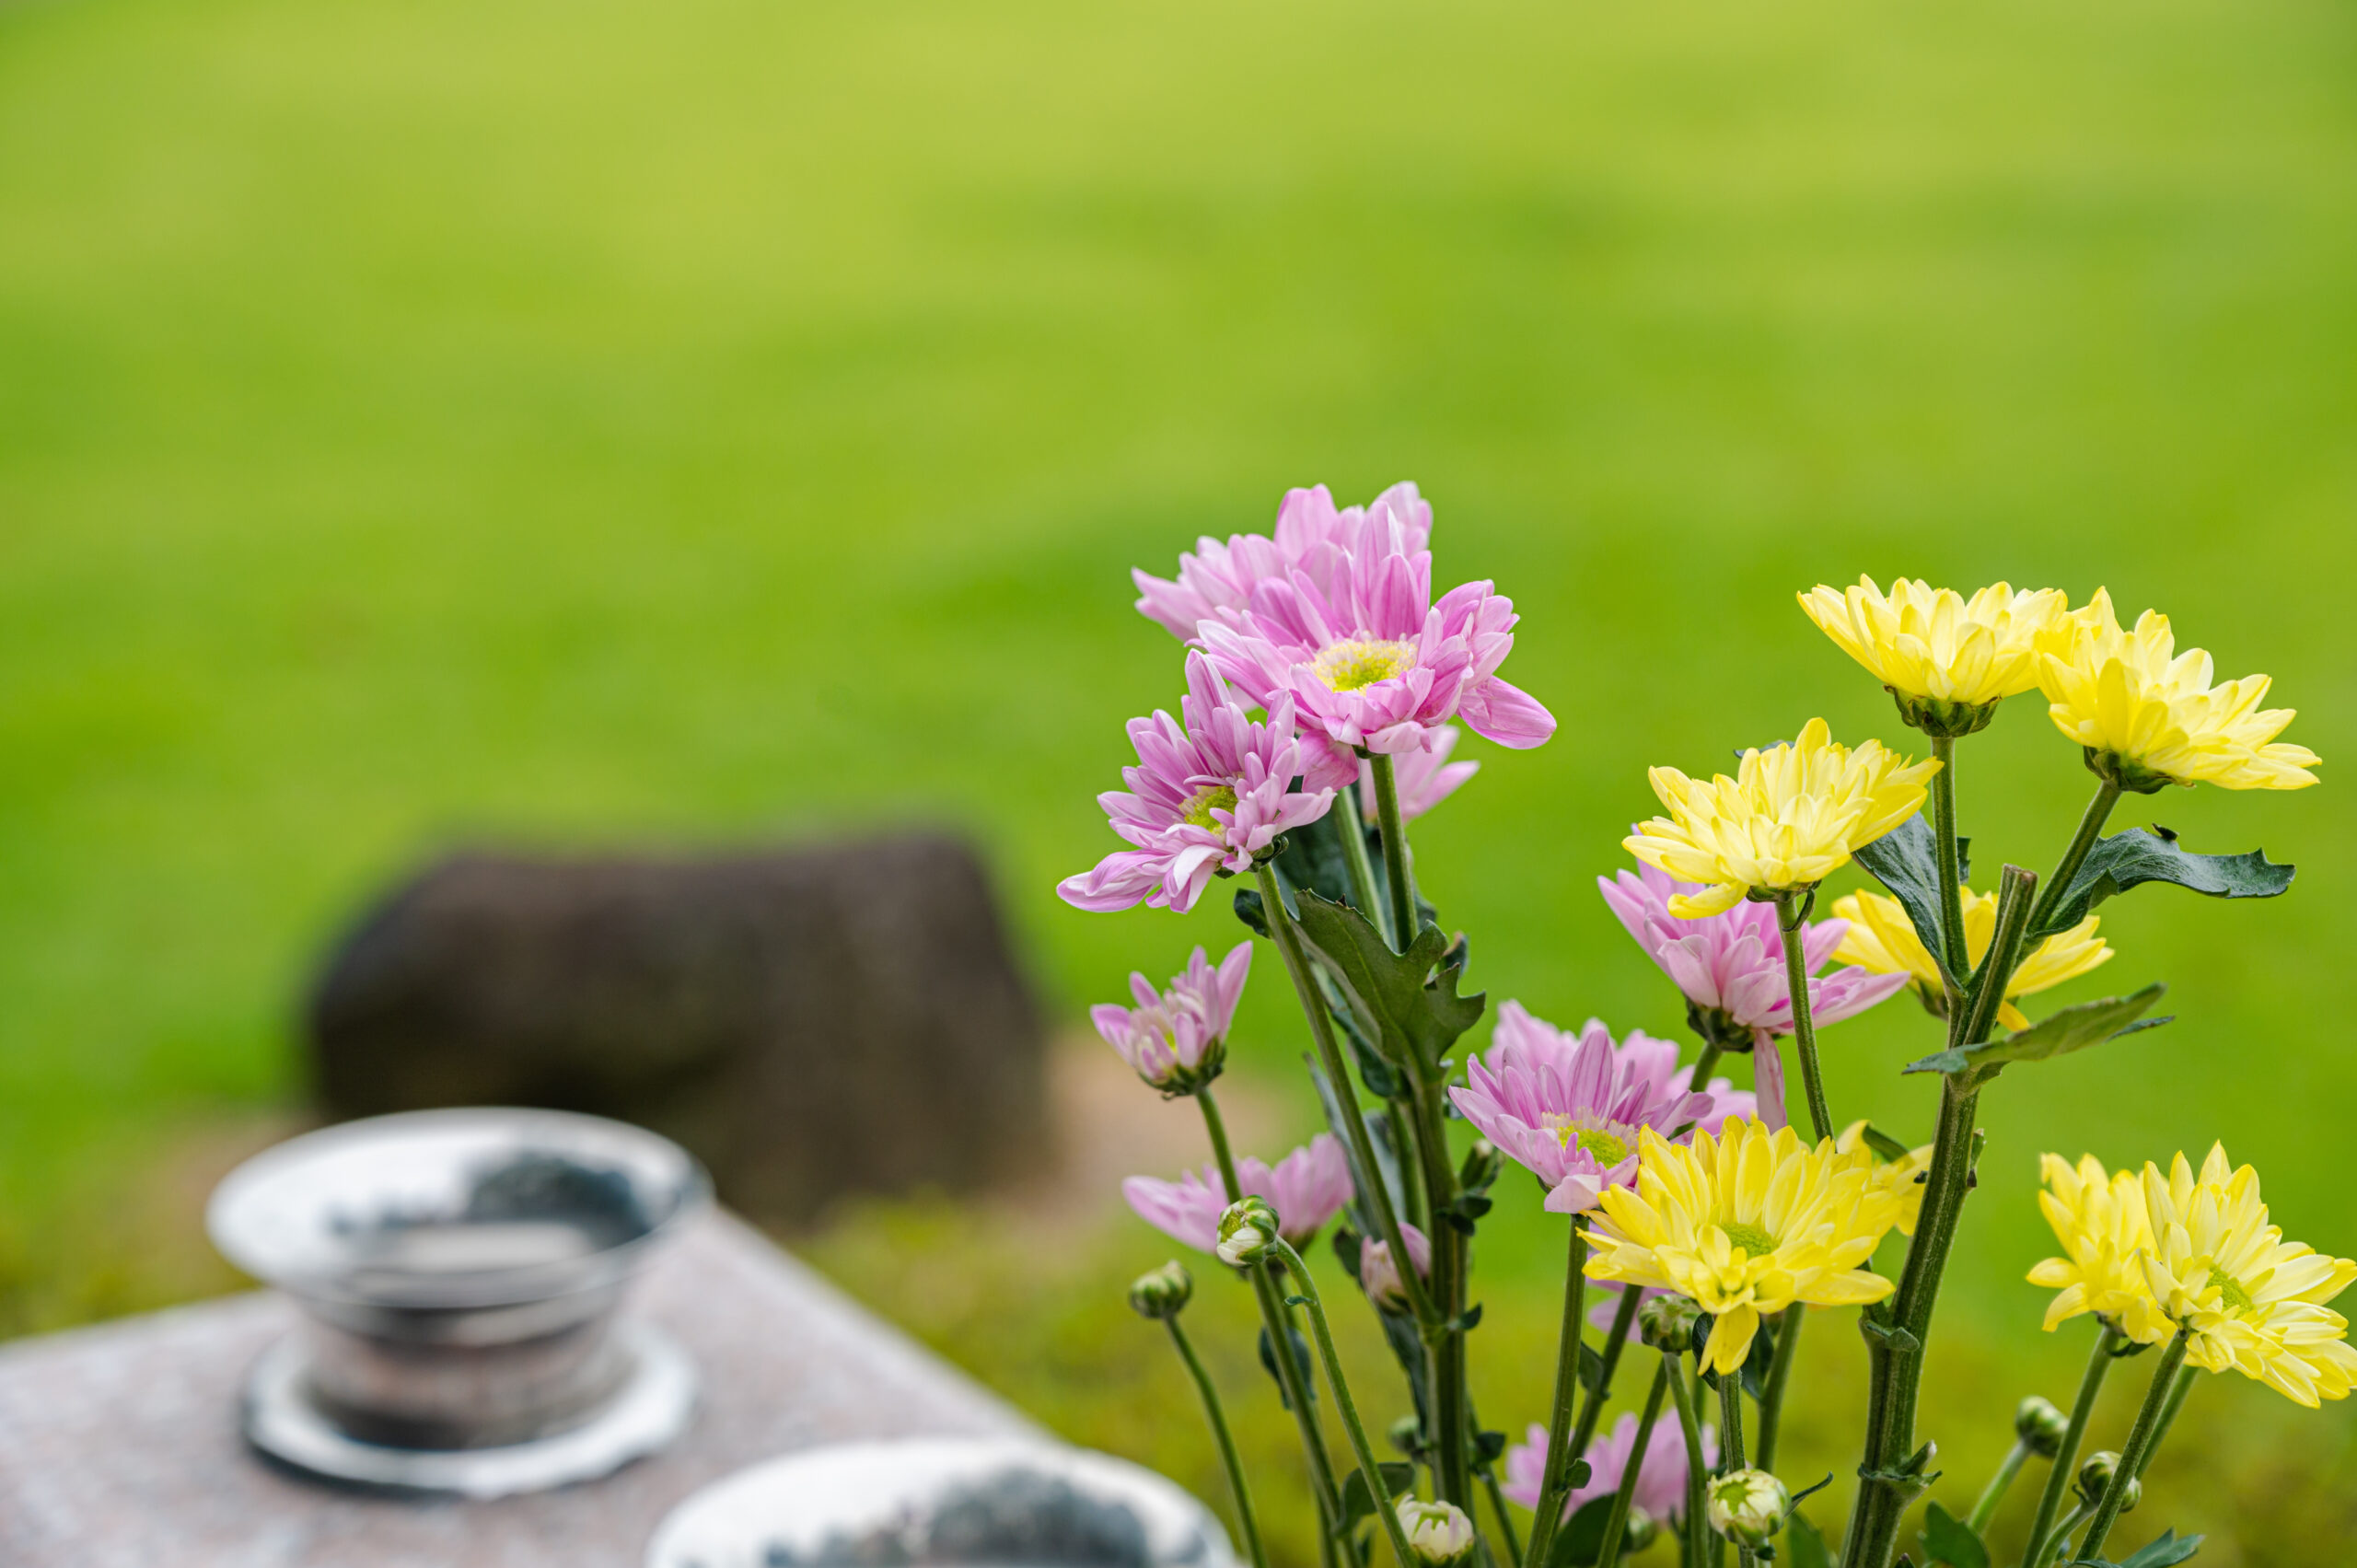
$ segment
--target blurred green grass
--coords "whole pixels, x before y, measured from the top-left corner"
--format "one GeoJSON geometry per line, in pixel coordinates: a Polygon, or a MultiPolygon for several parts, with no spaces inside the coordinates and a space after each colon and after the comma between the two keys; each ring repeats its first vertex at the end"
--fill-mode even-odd
{"type": "MultiPolygon", "coordinates": [[[[1130,564],[1164,571],[1197,533],[1264,527],[1284,485],[1324,479],[1348,500],[1410,475],[1436,501],[1441,575],[1495,577],[1527,616],[1510,672],[1564,720],[1548,749],[1504,757],[1418,833],[1428,891],[1475,938],[1477,981],[1552,1016],[1670,1030],[1677,1009],[1592,893],[1657,761],[1700,770],[1823,711],[1840,736],[1901,738],[1883,699],[1793,608],[1794,588],[1868,573],[2053,585],[2165,608],[2232,673],[2269,669],[2330,779],[2357,726],[2344,598],[2357,549],[2357,15],[2314,0],[1891,10],[1869,6],[1101,6],[492,0],[23,0],[0,13],[0,1295],[58,1303],[11,1319],[48,1321],[147,1298],[58,1280],[94,1268],[76,1216],[171,1129],[300,1096],[290,1019],[308,963],[354,902],[434,845],[477,837],[706,843],[921,815],[966,826],[987,845],[1061,1012],[1238,934],[1223,913],[1082,917],[1048,890],[1112,844],[1088,796],[1114,781],[1124,717],[1177,695],[1175,647],[1128,609],[1130,564]]],[[[2303,867],[2291,899],[2232,910],[2153,891],[2107,912],[2111,985],[2170,979],[2177,1026],[2005,1081],[1984,1103],[1991,1151],[1954,1272],[1960,1336],[2027,1328],[2039,1148],[2140,1159],[2217,1137],[2260,1157],[2279,1218],[2321,1248],[2357,1252],[2337,1116],[2357,1087],[2341,1028],[2357,824],[2334,784],[2293,796],[2174,794],[2142,807],[2204,849],[2266,848],[2303,867]]],[[[1966,749],[1963,813],[1985,860],[2051,861],[2088,781],[2028,702],[1966,749]]],[[[1922,1024],[1898,1006],[1828,1036],[1836,1106],[1927,1136],[1922,1024]]],[[[1484,1258],[1501,1289],[1544,1285],[1552,1233],[1505,1214],[1484,1258]]],[[[1266,979],[1249,1001],[1246,1070],[1288,1064],[1298,1030],[1266,979]]]]}

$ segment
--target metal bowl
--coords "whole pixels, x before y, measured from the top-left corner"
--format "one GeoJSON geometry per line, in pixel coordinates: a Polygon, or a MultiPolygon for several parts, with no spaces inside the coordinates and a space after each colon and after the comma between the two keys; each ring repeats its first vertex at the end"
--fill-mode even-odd
{"type": "Polygon", "coordinates": [[[1218,1522],[1201,1504],[1162,1476],[1109,1456],[1038,1441],[929,1438],[843,1445],[787,1456],[737,1473],[693,1494],[668,1516],[650,1543],[644,1568],[865,1568],[877,1563],[975,1568],[1235,1568],[1237,1562],[1218,1522]]]}
{"type": "Polygon", "coordinates": [[[355,1122],[294,1139],[243,1164],[213,1194],[207,1225],[215,1245],[235,1265],[291,1295],[303,1312],[298,1342],[259,1370],[249,1392],[248,1434],[283,1458],[343,1476],[401,1484],[399,1456],[511,1448],[574,1435],[615,1411],[657,1363],[683,1367],[675,1353],[647,1353],[648,1333],[617,1334],[617,1311],[626,1283],[655,1246],[709,1200],[709,1183],[700,1166],[675,1144],[643,1130],[595,1118],[538,1109],[471,1109],[401,1114],[355,1122]],[[314,1427],[300,1456],[287,1451],[289,1423],[314,1427]],[[341,1446],[356,1454],[321,1465],[319,1455],[341,1446]]]}

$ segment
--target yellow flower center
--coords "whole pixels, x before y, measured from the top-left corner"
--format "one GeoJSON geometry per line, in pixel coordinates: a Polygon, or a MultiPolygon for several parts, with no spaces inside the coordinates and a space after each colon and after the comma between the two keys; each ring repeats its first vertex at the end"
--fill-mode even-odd
{"type": "Polygon", "coordinates": [[[2241,1314],[2247,1314],[2257,1310],[2257,1303],[2240,1283],[2212,1263],[2210,1269],[2207,1285],[2219,1291],[2223,1304],[2229,1309],[2241,1314]]]}
{"type": "Polygon", "coordinates": [[[1562,1127],[1556,1131],[1566,1146],[1575,1145],[1603,1166],[1615,1166],[1627,1157],[1629,1150],[1626,1140],[1608,1129],[1562,1127]]]}
{"type": "Polygon", "coordinates": [[[1779,1245],[1777,1240],[1757,1225],[1744,1222],[1723,1222],[1720,1226],[1733,1247],[1740,1249],[1753,1259],[1764,1257],[1774,1252],[1779,1245]]]}
{"type": "Polygon", "coordinates": [[[1339,692],[1357,691],[1376,682],[1400,675],[1413,665],[1417,645],[1411,640],[1381,640],[1346,639],[1329,645],[1317,656],[1312,665],[1313,672],[1331,690],[1339,692]]]}
{"type": "Polygon", "coordinates": [[[1233,813],[1237,804],[1237,794],[1232,785],[1217,784],[1203,787],[1188,802],[1183,813],[1183,821],[1208,830],[1217,831],[1220,826],[1211,815],[1214,808],[1233,813]]]}

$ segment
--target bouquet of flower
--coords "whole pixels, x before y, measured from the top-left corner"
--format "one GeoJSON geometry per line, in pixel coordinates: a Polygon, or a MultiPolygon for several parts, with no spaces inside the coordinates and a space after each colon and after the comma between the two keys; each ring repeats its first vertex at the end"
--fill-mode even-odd
{"type": "MultiPolygon", "coordinates": [[[[1169,581],[1137,573],[1141,610],[1187,644],[1181,710],[1130,722],[1138,761],[1099,802],[1127,847],[1058,889],[1081,909],[1193,908],[1218,877],[1243,877],[1235,913],[1281,957],[1309,1028],[1308,1069],[1332,1129],[1271,1166],[1234,1153],[1213,1096],[1252,942],[1093,1013],[1097,1028],[1150,1086],[1200,1107],[1213,1158],[1201,1173],[1124,1185],[1140,1216],[1236,1272],[1258,1296],[1263,1359],[1296,1422],[1329,1568],[1373,1562],[1378,1534],[1399,1564],[1609,1565],[1666,1535],[1688,1568],[1770,1561],[1886,1568],[1934,1469],[1915,1406],[1945,1265],[1975,1179],[1978,1099],[2003,1074],[2156,1026],[2161,984],[2030,1017],[2029,998],[2111,960],[2097,907],[2147,883],[2229,899],[2280,895],[2293,872],[2260,854],[2196,854],[2163,829],[2103,832],[2122,796],[2206,783],[2241,790],[2306,787],[2317,757],[2277,738],[2293,714],[2264,707],[2266,676],[2214,683],[2209,654],[2176,651],[2168,620],[2149,610],[2124,631],[2105,592],[2075,611],[2057,590],[1815,587],[1800,608],[1889,691],[1929,757],[1837,743],[1820,718],[1706,782],[1661,766],[1649,778],[1664,810],[1622,842],[1638,865],[1598,881],[1610,909],[1680,993],[1698,1051],[1591,1021],[1571,1032],[1504,1003],[1486,1058],[1457,1047],[1486,1005],[1460,991],[1469,951],[1422,899],[1407,827],[1465,784],[1479,764],[1450,760],[1458,723],[1512,749],[1544,744],[1556,726],[1541,703],[1501,677],[1518,618],[1487,580],[1433,595],[1430,505],[1408,483],[1345,510],[1322,487],[1288,494],[1271,534],[1202,540],[1169,581]],[[1568,1260],[1550,1412],[1519,1446],[1480,1423],[1467,1393],[1470,1245],[1508,1164],[1529,1172],[1565,1223],[1568,1260]],[[2096,780],[2092,802],[2047,875],[2007,864],[1977,891],[1957,820],[1956,745],[2034,688],[2096,780]],[[1853,1309],[1872,1374],[1853,1510],[1839,1539],[1813,1527],[1775,1469],[1781,1413],[1810,1310],[1853,1309]],[[1904,1069],[1939,1088],[1930,1143],[1835,1115],[1815,1031],[1911,990],[1944,1039],[1904,1069]],[[1330,1224],[1334,1253],[1379,1318],[1414,1407],[1387,1435],[1405,1459],[1379,1458],[1336,1354],[1325,1301],[1301,1255],[1330,1224]],[[1654,1363],[1641,1411],[1596,1430],[1616,1369],[1633,1351],[1654,1363]],[[1819,886],[1853,860],[1879,883],[1813,919],[1819,886]],[[1312,1401],[1321,1370],[1350,1452],[1332,1454],[1312,1401]],[[1891,1229],[1909,1238],[1896,1279],[1872,1266],[1891,1229]],[[1800,1110],[1789,1110],[1784,1041],[1798,1069],[1800,1110]],[[1460,1158],[1448,1139],[1452,1118],[1479,1133],[1460,1158]],[[1748,1055],[1750,1089],[1716,1074],[1748,1055]]],[[[2042,1205],[2061,1247],[2029,1279],[2056,1290],[2044,1327],[2091,1316],[2096,1342],[2072,1410],[2025,1400],[2009,1456],[1964,1516],[1929,1503],[1920,1538],[1927,1562],[1985,1568],[1987,1522],[2029,1459],[2048,1464],[2024,1568],[2101,1562],[2199,1369],[2244,1373],[2309,1406],[2349,1394],[2357,1363],[2333,1300],[2357,1267],[2283,1238],[2254,1174],[2216,1149],[2129,1171],[2046,1155],[2042,1205]],[[2123,1450],[2080,1457],[2098,1388],[2118,1362],[2151,1350],[2150,1385],[2123,1450]]],[[[1166,1326],[1203,1398],[1248,1553],[1266,1568],[1251,1498],[1215,1392],[1178,1324],[1192,1281],[1175,1261],[1134,1283],[1132,1305],[1166,1326]]],[[[2162,1533],[2119,1568],[2158,1568],[2191,1558],[2200,1539],[2162,1533]]]]}

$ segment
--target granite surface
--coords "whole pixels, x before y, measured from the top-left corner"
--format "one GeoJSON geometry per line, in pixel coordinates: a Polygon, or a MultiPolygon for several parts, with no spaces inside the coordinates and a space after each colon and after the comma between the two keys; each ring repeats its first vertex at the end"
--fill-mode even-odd
{"type": "Polygon", "coordinates": [[[0,1347],[0,1565],[33,1568],[638,1568],[650,1534],[670,1506],[702,1484],[771,1455],[844,1439],[918,1434],[998,1435],[1036,1434],[1020,1415],[860,1308],[740,1222],[717,1214],[697,1223],[649,1269],[625,1308],[663,1327],[694,1356],[703,1376],[703,1402],[689,1433],[673,1448],[597,1483],[484,1504],[397,1499],[324,1485],[284,1471],[251,1453],[236,1430],[239,1385],[250,1365],[289,1325],[293,1309],[273,1295],[248,1295],[0,1347]]]}

